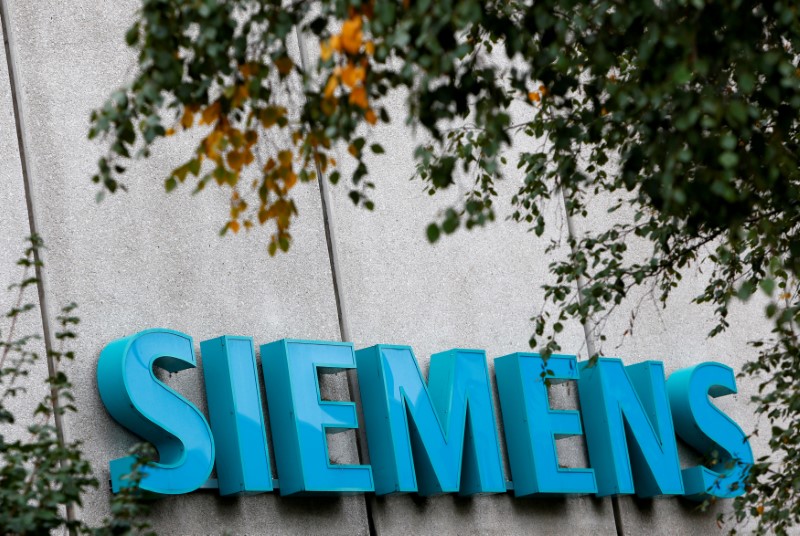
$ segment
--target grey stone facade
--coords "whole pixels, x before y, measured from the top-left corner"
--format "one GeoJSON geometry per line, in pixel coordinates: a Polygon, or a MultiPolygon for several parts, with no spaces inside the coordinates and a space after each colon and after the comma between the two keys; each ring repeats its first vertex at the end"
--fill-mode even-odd
{"type": "MultiPolygon", "coordinates": [[[[190,334],[197,342],[225,334],[252,336],[257,345],[285,337],[325,340],[351,339],[358,348],[381,342],[412,345],[425,373],[431,353],[454,347],[483,348],[491,358],[527,349],[531,317],[543,300],[541,285],[549,276],[546,244],[566,233],[563,206],[553,204],[547,237],[539,238],[502,218],[488,229],[459,233],[431,247],[424,238],[424,227],[448,199],[429,199],[419,183],[411,182],[413,134],[399,124],[373,133],[389,153],[372,164],[377,209],[371,213],[353,208],[343,187],[332,188],[327,208],[334,235],[335,263],[329,257],[320,191],[315,183],[298,187],[299,212],[292,252],[271,259],[266,252],[267,229],[224,239],[217,236],[228,198],[213,189],[191,198],[186,191],[164,194],[161,179],[193,147],[188,141],[174,140],[157,147],[149,161],[137,163],[129,174],[129,191],[95,204],[96,187],[88,182],[102,148],[86,139],[90,112],[130,76],[136,61],[122,40],[137,1],[71,0],[1,0],[7,3],[12,53],[30,192],[25,191],[6,57],[0,66],[0,285],[6,286],[17,276],[12,267],[32,222],[46,242],[43,317],[53,322],[61,306],[73,300],[80,304],[79,358],[66,369],[76,387],[79,412],[62,423],[65,437],[81,439],[101,480],[107,476],[109,460],[123,455],[136,439],[111,420],[98,397],[95,375],[97,356],[109,341],[151,327],[166,327],[190,334]],[[344,325],[339,326],[331,265],[337,274],[344,325]]],[[[513,493],[467,499],[449,495],[426,500],[415,496],[288,499],[271,494],[224,500],[209,490],[158,501],[151,521],[159,534],[369,534],[368,510],[376,534],[614,534],[618,523],[626,534],[707,534],[724,532],[716,525],[716,512],[697,513],[692,504],[676,499],[645,501],[622,497],[617,520],[609,498],[514,499],[513,493]]],[[[739,369],[753,354],[746,341],[767,331],[759,303],[733,311],[730,333],[708,341],[710,311],[688,304],[703,279],[698,273],[665,310],[646,303],[632,335],[622,338],[628,312],[620,310],[605,327],[611,341],[603,348],[630,363],[648,359],[664,360],[667,373],[698,361],[717,360],[739,369]]],[[[740,394],[718,402],[748,432],[755,426],[752,408],[746,404],[753,386],[740,380],[740,394]]],[[[204,409],[205,400],[200,369],[165,379],[171,386],[204,409]]],[[[79,516],[96,523],[108,514],[108,489],[104,487],[87,498],[79,516]]],[[[359,459],[354,432],[332,440],[332,460],[345,464],[359,459]]],[[[589,465],[579,438],[559,442],[562,463],[577,467],[589,465]]],[[[587,358],[587,343],[581,325],[570,325],[563,341],[565,350],[587,358]]],[[[350,398],[346,376],[338,374],[325,387],[343,399],[350,398]]],[[[567,384],[557,389],[562,407],[577,407],[576,388],[567,384]]],[[[606,221],[575,222],[577,229],[605,225],[606,221]]],[[[397,97],[390,107],[399,115],[403,101],[397,97]]],[[[44,361],[36,372],[40,381],[47,373],[44,361]]],[[[756,456],[766,451],[763,443],[754,443],[756,456]]],[[[513,178],[499,188],[514,191],[513,178]]]]}

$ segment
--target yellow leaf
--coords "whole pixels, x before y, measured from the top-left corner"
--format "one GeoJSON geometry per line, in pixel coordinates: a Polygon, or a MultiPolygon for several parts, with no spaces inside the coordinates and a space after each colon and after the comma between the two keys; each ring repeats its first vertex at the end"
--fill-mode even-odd
{"type": "Polygon", "coordinates": [[[545,96],[547,93],[548,92],[546,87],[544,85],[540,85],[538,89],[539,93],[543,96],[545,96]]]}
{"type": "Polygon", "coordinates": [[[175,132],[174,128],[170,128],[166,130],[165,135],[168,136],[172,136],[176,133],[175,132]]]}
{"type": "Polygon", "coordinates": [[[244,138],[240,130],[233,128],[228,128],[227,132],[229,140],[232,145],[237,148],[242,146],[244,138]]]}
{"type": "Polygon", "coordinates": [[[762,505],[758,505],[756,509],[758,514],[758,515],[762,515],[764,511],[764,506],[762,505]]]}
{"type": "Polygon", "coordinates": [[[278,153],[278,159],[282,167],[291,167],[293,155],[291,151],[287,150],[283,150],[278,153]]]}
{"type": "Polygon", "coordinates": [[[328,98],[332,97],[335,91],[339,84],[338,80],[336,76],[331,76],[328,81],[324,90],[324,97],[328,98]]]}
{"type": "Polygon", "coordinates": [[[194,112],[188,108],[186,108],[183,115],[181,119],[181,125],[184,129],[188,129],[193,126],[194,118],[194,112]]]}
{"type": "Polygon", "coordinates": [[[237,172],[241,170],[243,163],[243,155],[237,151],[230,151],[227,155],[227,160],[229,165],[231,169],[237,172]]]}
{"type": "Polygon", "coordinates": [[[529,99],[534,102],[540,102],[541,98],[540,92],[534,91],[533,92],[529,92],[528,95],[529,99]]]}
{"type": "Polygon", "coordinates": [[[355,87],[358,83],[363,81],[365,77],[365,69],[362,67],[357,67],[350,63],[349,63],[341,70],[341,79],[344,84],[351,88],[355,87]]]}
{"type": "Polygon", "coordinates": [[[202,113],[201,124],[210,125],[214,123],[218,118],[220,114],[221,107],[219,101],[215,101],[212,105],[208,106],[204,109],[202,113]]]}
{"type": "Polygon", "coordinates": [[[377,121],[377,117],[375,113],[372,109],[368,109],[365,114],[365,119],[368,123],[372,125],[376,124],[377,121]]]}
{"type": "Polygon", "coordinates": [[[334,50],[331,44],[331,40],[327,40],[320,43],[320,56],[323,61],[328,61],[332,56],[334,50]]]}
{"type": "Polygon", "coordinates": [[[357,106],[366,109],[369,107],[366,91],[363,87],[360,86],[353,89],[349,97],[349,104],[357,106]]]}
{"type": "Polygon", "coordinates": [[[365,52],[370,56],[374,55],[375,49],[375,45],[373,41],[369,41],[365,43],[365,52]]]}
{"type": "Polygon", "coordinates": [[[290,73],[294,65],[291,59],[287,56],[282,56],[274,62],[280,74],[285,76],[290,73]]]}
{"type": "Polygon", "coordinates": [[[217,155],[217,150],[223,136],[222,132],[218,130],[214,130],[205,138],[204,142],[204,146],[205,154],[210,158],[214,159],[217,155]]]}
{"type": "Polygon", "coordinates": [[[356,82],[362,82],[365,80],[366,72],[365,68],[363,67],[357,67],[354,69],[356,82]]]}
{"type": "Polygon", "coordinates": [[[355,146],[355,145],[350,144],[348,148],[348,151],[353,157],[358,158],[358,150],[355,146]]]}
{"type": "Polygon", "coordinates": [[[228,227],[234,234],[238,233],[240,229],[240,225],[238,221],[233,220],[229,222],[228,227]]]}
{"type": "Polygon", "coordinates": [[[289,224],[289,220],[291,216],[291,206],[288,201],[283,199],[279,199],[274,205],[276,213],[276,217],[279,228],[286,228],[289,224]]]}
{"type": "Polygon", "coordinates": [[[285,115],[286,109],[282,107],[269,106],[259,113],[259,117],[264,128],[266,129],[270,128],[277,123],[278,119],[285,115]]]}
{"type": "Polygon", "coordinates": [[[290,172],[284,180],[286,190],[290,189],[296,184],[297,180],[297,176],[294,172],[290,172]]]}
{"type": "Polygon", "coordinates": [[[239,106],[244,100],[248,98],[249,94],[249,89],[247,85],[241,85],[237,86],[234,94],[233,101],[234,106],[239,106]]]}
{"type": "Polygon", "coordinates": [[[253,73],[253,69],[252,64],[248,63],[244,63],[239,66],[239,70],[243,77],[245,78],[249,78],[253,73]]]}
{"type": "Polygon", "coordinates": [[[350,54],[356,54],[359,50],[361,46],[363,38],[362,27],[362,20],[360,16],[356,15],[343,23],[341,37],[341,43],[343,48],[350,54]]]}

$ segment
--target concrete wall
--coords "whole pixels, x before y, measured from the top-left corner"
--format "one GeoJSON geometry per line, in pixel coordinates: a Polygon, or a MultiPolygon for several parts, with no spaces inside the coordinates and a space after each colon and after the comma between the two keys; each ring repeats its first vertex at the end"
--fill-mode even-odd
{"type": "MultiPolygon", "coordinates": [[[[78,359],[67,371],[75,384],[80,412],[64,422],[66,437],[85,441],[87,455],[103,480],[110,460],[122,456],[136,440],[108,417],[96,392],[95,367],[99,351],[111,340],[151,327],[168,327],[193,335],[199,353],[199,341],[224,334],[251,335],[258,344],[284,337],[341,340],[319,189],[313,184],[298,189],[300,216],[294,231],[296,241],[291,254],[268,258],[265,230],[223,239],[217,236],[228,199],[213,189],[193,198],[183,190],[166,196],[160,179],[192,149],[192,140],[176,139],[156,148],[153,157],[130,170],[129,191],[96,205],[90,177],[102,148],[86,140],[89,113],[130,76],[136,62],[122,38],[138,2],[8,0],[18,80],[16,89],[25,123],[35,222],[46,243],[46,318],[53,320],[62,304],[77,300],[81,319],[78,359]]],[[[450,199],[427,197],[418,182],[411,182],[413,138],[409,131],[397,125],[376,130],[371,136],[390,150],[372,165],[377,210],[372,214],[352,208],[344,187],[334,188],[330,205],[346,334],[359,348],[380,342],[412,345],[425,373],[431,353],[453,347],[483,348],[491,358],[526,349],[532,325],[529,319],[541,305],[551,257],[544,253],[549,240],[565,236],[563,207],[554,202],[547,237],[537,238],[520,226],[503,221],[507,207],[499,207],[500,221],[486,230],[458,234],[430,247],[424,238],[424,227],[450,199]]],[[[368,507],[377,534],[428,534],[615,533],[611,499],[575,498],[560,500],[516,499],[510,494],[463,499],[451,495],[425,500],[412,495],[388,498],[283,499],[274,494],[223,500],[213,492],[200,492],[157,502],[152,520],[156,532],[177,534],[226,533],[368,534],[368,507]]],[[[697,361],[715,359],[739,367],[750,355],[745,343],[751,334],[763,333],[764,325],[751,322],[752,308],[734,314],[744,325],[732,334],[707,342],[709,311],[687,307],[690,287],[664,312],[641,312],[635,333],[605,350],[630,362],[646,359],[665,360],[668,372],[697,361]]],[[[29,228],[5,62],[0,67],[0,225],[0,284],[10,279],[9,266],[29,228]]],[[[626,534],[719,533],[714,513],[698,514],[681,500],[640,501],[622,497],[620,519],[626,534]]],[[[201,371],[196,369],[165,379],[169,384],[205,409],[201,371]]],[[[752,412],[745,404],[750,386],[742,384],[742,395],[722,400],[720,405],[746,427],[752,427],[752,412]]],[[[578,467],[589,466],[581,437],[558,442],[563,464],[578,467]]],[[[87,498],[81,516],[93,523],[108,515],[108,490],[104,487],[87,498]]],[[[345,434],[332,443],[332,459],[346,464],[358,458],[354,434],[345,434]]],[[[588,357],[582,326],[567,326],[563,351],[588,357]]],[[[325,387],[338,398],[351,398],[344,375],[328,377],[325,387]]],[[[568,383],[557,388],[559,406],[577,408],[576,388],[568,383]]],[[[625,310],[607,325],[608,335],[624,332],[625,310]]],[[[395,117],[402,117],[403,97],[396,94],[389,103],[395,117]]],[[[513,179],[499,186],[506,201],[516,187],[513,179]]]]}
{"type": "MultiPolygon", "coordinates": [[[[692,304],[692,299],[701,293],[710,275],[710,265],[704,263],[684,272],[684,279],[665,307],[657,300],[658,292],[650,292],[645,288],[637,289],[624,304],[602,323],[594,334],[599,353],[606,356],[621,357],[627,365],[648,360],[664,361],[666,375],[702,361],[716,361],[731,366],[738,375],[745,363],[756,358],[757,352],[748,343],[769,333],[772,327],[763,314],[765,303],[757,295],[748,304],[732,303],[729,316],[730,328],[722,335],[712,338],[707,336],[715,324],[713,306],[692,304]],[[602,333],[608,338],[603,342],[598,339],[602,333]]],[[[619,498],[621,518],[626,534],[708,534],[722,532],[717,520],[719,513],[728,516],[731,512],[731,501],[720,501],[705,512],[698,511],[696,503],[680,499],[642,499],[632,496],[619,498]]],[[[751,379],[737,378],[738,394],[717,398],[714,403],[733,418],[748,435],[754,431],[757,421],[753,406],[748,403],[758,386],[751,379]]],[[[632,217],[624,209],[611,216],[607,211],[608,201],[595,199],[590,202],[589,214],[595,219],[574,221],[577,234],[609,228],[621,218],[632,217]]],[[[679,439],[678,444],[682,468],[700,464],[700,457],[679,439]]],[[[770,451],[764,434],[750,440],[756,458],[770,451]]],[[[629,245],[631,258],[641,258],[652,249],[644,243],[632,241],[629,245]]],[[[739,526],[741,533],[747,533],[751,526],[739,526]]],[[[722,531],[728,531],[732,525],[726,525],[722,531]]],[[[767,425],[763,418],[759,424],[767,425]]]]}
{"type": "MultiPolygon", "coordinates": [[[[107,479],[107,461],[124,455],[136,440],[110,419],[98,397],[95,376],[97,355],[110,340],[151,327],[169,327],[192,335],[196,345],[202,340],[225,334],[249,335],[260,344],[285,337],[338,340],[339,334],[319,198],[315,188],[304,188],[298,201],[302,217],[294,230],[297,243],[291,254],[272,259],[266,252],[266,233],[254,233],[243,239],[221,239],[217,233],[226,209],[226,197],[214,194],[190,197],[186,191],[170,198],[163,195],[162,170],[173,168],[180,154],[170,147],[133,171],[129,194],[94,203],[96,188],[89,181],[101,148],[86,139],[89,115],[130,72],[135,60],[123,45],[124,29],[136,3],[101,3],[87,0],[78,3],[46,2],[10,2],[11,26],[15,32],[23,112],[29,126],[29,150],[39,231],[48,245],[46,264],[49,316],[54,319],[60,305],[73,299],[80,303],[81,328],[77,348],[79,359],[66,370],[76,386],[79,414],[69,417],[65,424],[66,437],[83,439],[90,462],[107,479]]],[[[157,533],[244,533],[365,534],[367,530],[364,496],[307,500],[285,500],[272,493],[240,500],[222,500],[213,492],[203,492],[157,502],[152,522],[157,533]]],[[[204,408],[204,388],[200,369],[175,375],[167,383],[204,408]]],[[[84,518],[97,523],[108,514],[109,490],[105,487],[85,500],[84,518]]],[[[346,443],[332,457],[346,459],[356,446],[346,443]]],[[[334,388],[347,389],[343,376],[333,378],[334,388]]]]}
{"type": "MultiPolygon", "coordinates": [[[[0,338],[5,342],[42,331],[41,316],[36,286],[28,286],[22,297],[22,304],[33,304],[35,308],[19,316],[15,322],[5,314],[16,304],[19,297],[18,289],[8,289],[11,285],[20,283],[23,277],[34,277],[33,269],[26,271],[15,262],[23,256],[28,243],[25,238],[30,235],[27,205],[17,140],[14,115],[5,54],[3,49],[0,59],[0,208],[0,288],[0,338]]],[[[21,418],[12,426],[3,427],[1,432],[10,439],[22,439],[28,436],[27,428],[36,406],[47,394],[46,382],[47,372],[43,340],[31,340],[27,346],[28,350],[36,352],[40,357],[37,363],[28,367],[30,375],[27,379],[21,378],[19,384],[26,386],[27,393],[4,400],[10,410],[21,418]]],[[[8,360],[3,366],[11,364],[8,360]]],[[[6,357],[9,361],[15,357],[6,357]]]]}

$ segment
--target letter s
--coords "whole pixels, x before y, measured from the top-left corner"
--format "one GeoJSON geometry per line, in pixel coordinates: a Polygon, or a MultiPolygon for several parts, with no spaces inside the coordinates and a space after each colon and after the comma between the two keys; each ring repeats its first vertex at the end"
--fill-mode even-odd
{"type": "MultiPolygon", "coordinates": [[[[102,350],[98,363],[97,378],[100,395],[107,410],[115,420],[132,432],[155,445],[160,461],[142,469],[144,476],[140,485],[141,489],[156,494],[172,495],[191,492],[203,485],[211,473],[215,456],[213,436],[205,418],[195,405],[156,378],[152,366],[157,366],[171,372],[197,367],[192,338],[180,332],[164,329],[150,329],[112,342],[102,350]]],[[[135,459],[131,456],[110,461],[112,489],[115,493],[127,484],[122,477],[129,473],[135,459]]]]}
{"type": "Polygon", "coordinates": [[[747,436],[737,424],[710,401],[709,394],[712,398],[737,393],[734,372],[730,367],[717,362],[705,362],[673,373],[666,382],[676,433],[701,454],[711,458],[707,465],[700,465],[682,470],[686,497],[692,500],[701,501],[711,497],[730,498],[744,494],[744,482],[754,461],[752,452],[747,436]]]}

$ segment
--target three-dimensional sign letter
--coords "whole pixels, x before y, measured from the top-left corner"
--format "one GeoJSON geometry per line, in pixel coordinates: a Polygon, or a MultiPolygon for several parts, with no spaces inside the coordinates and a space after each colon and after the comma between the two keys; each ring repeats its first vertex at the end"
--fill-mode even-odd
{"type": "Polygon", "coordinates": [[[252,338],[237,336],[223,336],[201,342],[201,352],[210,422],[216,443],[217,453],[216,467],[221,495],[243,495],[273,491],[268,446],[252,338]]]}
{"type": "Polygon", "coordinates": [[[599,496],[635,493],[643,498],[661,495],[683,495],[683,489],[676,441],[666,389],[662,362],[648,361],[625,367],[620,359],[600,357],[595,364],[582,363],[578,387],[590,461],[596,475],[599,496]]]}
{"type": "Polygon", "coordinates": [[[366,465],[330,464],[325,431],[337,432],[358,428],[355,403],[347,401],[322,401],[318,381],[318,372],[329,373],[356,367],[352,343],[323,342],[283,339],[260,347],[276,461],[281,495],[328,492],[345,493],[362,493],[374,490],[371,468],[366,465]]]}
{"type": "Polygon", "coordinates": [[[558,462],[555,439],[583,434],[579,412],[572,410],[550,410],[546,380],[555,383],[566,380],[577,380],[579,376],[576,356],[552,355],[545,362],[539,354],[515,353],[495,359],[495,367],[515,496],[524,496],[536,493],[563,495],[597,493],[597,486],[593,470],[586,468],[560,468],[558,462]]]}
{"type": "MultiPolygon", "coordinates": [[[[141,470],[144,475],[140,485],[140,489],[157,494],[181,494],[193,491],[204,484],[212,471],[215,455],[214,440],[208,424],[196,406],[155,377],[153,370],[154,365],[171,372],[197,367],[192,338],[180,332],[164,329],[150,329],[112,342],[102,350],[98,363],[98,387],[101,398],[111,416],[123,426],[142,438],[154,444],[159,454],[159,461],[141,470]]],[[[128,484],[123,477],[130,472],[135,459],[131,456],[110,461],[112,489],[115,493],[128,484]]]]}
{"type": "Polygon", "coordinates": [[[699,466],[683,469],[682,474],[686,497],[701,502],[709,497],[732,498],[744,493],[744,481],[754,461],[752,451],[746,435],[734,421],[715,406],[709,399],[709,395],[714,398],[737,393],[734,371],[729,367],[715,362],[706,362],[674,372],[667,381],[667,388],[677,435],[702,454],[711,459],[710,467],[699,466]]]}
{"type": "Polygon", "coordinates": [[[432,356],[427,388],[411,348],[406,346],[377,345],[356,352],[358,374],[370,453],[378,494],[418,491],[421,496],[457,492],[465,495],[506,492],[495,422],[489,376],[484,351],[455,349],[432,356]]]}

